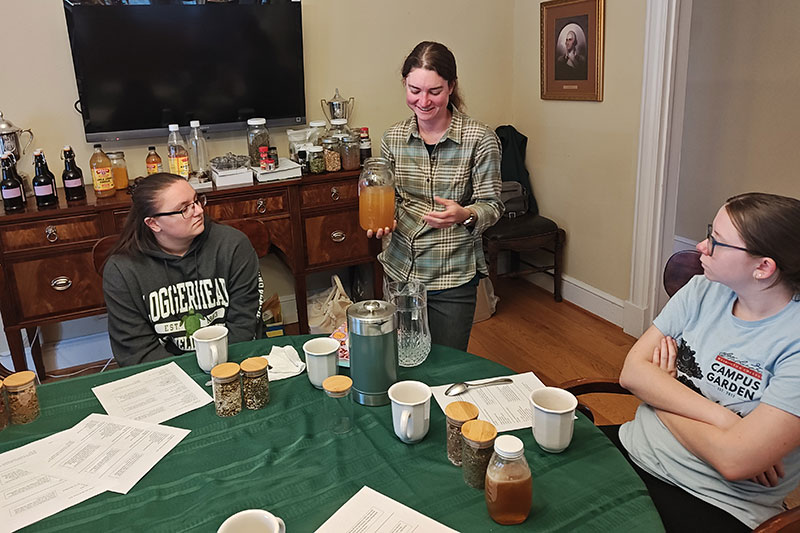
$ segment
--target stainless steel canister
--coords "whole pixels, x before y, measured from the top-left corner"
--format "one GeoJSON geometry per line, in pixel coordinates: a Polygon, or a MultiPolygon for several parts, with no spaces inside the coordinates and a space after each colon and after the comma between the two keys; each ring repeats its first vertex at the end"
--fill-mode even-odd
{"type": "Polygon", "coordinates": [[[397,322],[395,305],[381,300],[367,300],[350,305],[346,311],[348,324],[350,365],[350,375],[353,381],[352,392],[354,400],[360,404],[372,406],[389,404],[388,388],[397,381],[398,367],[397,322]]]}

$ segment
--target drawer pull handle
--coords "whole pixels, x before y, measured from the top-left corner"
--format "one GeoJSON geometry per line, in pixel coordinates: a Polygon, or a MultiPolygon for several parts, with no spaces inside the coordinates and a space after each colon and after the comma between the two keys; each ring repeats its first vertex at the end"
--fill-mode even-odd
{"type": "Polygon", "coordinates": [[[331,187],[331,197],[333,201],[338,201],[340,198],[340,196],[337,188],[335,187],[331,187]]]}
{"type": "Polygon", "coordinates": [[[346,233],[340,230],[336,230],[332,232],[330,236],[332,241],[337,243],[342,242],[346,239],[346,233]]]}
{"type": "Polygon", "coordinates": [[[50,284],[53,289],[57,291],[65,291],[69,289],[72,285],[72,280],[65,276],[60,276],[51,280],[50,284]]]}
{"type": "Polygon", "coordinates": [[[265,214],[267,211],[267,206],[266,202],[263,198],[259,198],[257,202],[256,211],[260,214],[265,214]]]}
{"type": "Polygon", "coordinates": [[[45,229],[45,234],[47,242],[53,243],[58,240],[57,227],[49,225],[45,229]]]}

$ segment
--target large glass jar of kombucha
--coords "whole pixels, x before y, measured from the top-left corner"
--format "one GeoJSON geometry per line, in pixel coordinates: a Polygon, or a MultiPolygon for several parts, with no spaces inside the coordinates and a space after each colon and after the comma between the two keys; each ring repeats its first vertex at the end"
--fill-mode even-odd
{"type": "Polygon", "coordinates": [[[112,167],[112,174],[114,181],[115,189],[118,191],[127,189],[129,180],[129,174],[128,176],[127,165],[124,156],[124,152],[120,151],[115,151],[113,152],[107,152],[107,155],[111,161],[112,167]]]}
{"type": "Polygon", "coordinates": [[[359,221],[362,229],[376,231],[382,228],[393,228],[395,202],[394,175],[390,162],[386,159],[377,157],[365,160],[363,169],[360,175],[358,184],[359,200],[359,221]]]}
{"type": "Polygon", "coordinates": [[[489,514],[494,521],[504,525],[519,524],[526,520],[530,512],[532,500],[532,478],[530,470],[524,455],[524,447],[522,442],[519,438],[508,435],[504,435],[497,438],[494,443],[494,452],[491,457],[486,471],[485,486],[485,497],[489,514]]]}

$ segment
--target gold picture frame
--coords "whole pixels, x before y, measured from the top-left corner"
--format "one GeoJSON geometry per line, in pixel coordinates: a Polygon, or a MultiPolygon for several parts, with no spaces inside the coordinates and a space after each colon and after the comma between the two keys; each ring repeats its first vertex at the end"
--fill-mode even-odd
{"type": "Polygon", "coordinates": [[[604,21],[604,0],[552,0],[541,3],[540,8],[541,54],[540,62],[541,72],[541,99],[559,100],[603,101],[604,21]]]}

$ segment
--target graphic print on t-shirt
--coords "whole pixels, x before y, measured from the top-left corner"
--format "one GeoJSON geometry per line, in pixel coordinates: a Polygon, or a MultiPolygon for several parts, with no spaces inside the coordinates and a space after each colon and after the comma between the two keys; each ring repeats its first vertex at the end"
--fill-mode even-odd
{"type": "Polygon", "coordinates": [[[702,379],[703,374],[695,358],[695,351],[686,343],[685,339],[681,339],[677,346],[676,367],[678,373],[677,380],[682,383],[699,394],[703,395],[700,389],[690,378],[695,378],[702,379]]]}
{"type": "Polygon", "coordinates": [[[713,360],[707,373],[706,380],[720,391],[737,400],[753,401],[757,399],[756,394],[761,390],[763,375],[760,363],[752,363],[736,358],[732,353],[720,352],[713,360]]]}

